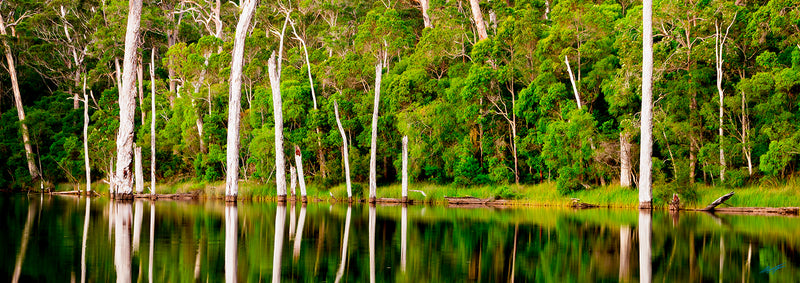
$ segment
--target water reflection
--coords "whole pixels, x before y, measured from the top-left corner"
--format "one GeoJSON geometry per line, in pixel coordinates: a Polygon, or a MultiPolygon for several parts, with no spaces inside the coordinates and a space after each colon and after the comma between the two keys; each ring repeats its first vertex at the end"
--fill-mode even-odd
{"type": "Polygon", "coordinates": [[[639,260],[640,282],[648,283],[652,281],[652,262],[651,231],[652,227],[651,223],[652,217],[650,210],[643,209],[639,211],[639,216],[638,220],[639,226],[639,260]]]}
{"type": "Polygon", "coordinates": [[[133,252],[138,253],[140,242],[141,231],[142,227],[143,215],[143,201],[140,199],[136,199],[134,202],[134,207],[133,240],[133,252]]]}
{"type": "Polygon", "coordinates": [[[0,209],[4,209],[0,224],[8,232],[0,234],[0,242],[9,248],[11,256],[0,257],[0,281],[43,282],[83,281],[88,282],[220,282],[225,281],[254,282],[276,280],[291,282],[461,282],[466,281],[501,282],[611,282],[615,281],[690,282],[765,282],[793,282],[800,277],[796,256],[800,246],[800,218],[717,215],[725,225],[718,225],[714,217],[700,213],[682,213],[677,224],[665,211],[609,210],[572,211],[548,208],[502,209],[455,209],[433,206],[387,206],[347,205],[310,202],[304,209],[297,207],[296,232],[288,239],[288,204],[240,202],[237,206],[226,207],[224,202],[143,202],[140,253],[132,253],[136,203],[116,203],[103,198],[52,197],[49,202],[21,195],[0,199],[0,209]],[[781,264],[785,267],[770,273],[759,272],[781,264]],[[110,241],[106,240],[109,222],[113,223],[110,241]],[[294,245],[301,244],[295,261],[294,245]]]}
{"type": "Polygon", "coordinates": [[[131,282],[132,271],[131,266],[132,255],[131,254],[131,220],[132,216],[131,209],[131,203],[127,201],[114,202],[113,209],[114,207],[115,225],[115,256],[115,269],[118,283],[127,283],[131,282]]]}
{"type": "Polygon", "coordinates": [[[295,262],[299,259],[301,246],[304,227],[305,220],[306,216],[306,203],[301,204],[299,219],[297,229],[294,240],[294,250],[293,257],[295,262]]]}
{"type": "Polygon", "coordinates": [[[226,282],[237,282],[238,256],[238,208],[236,202],[226,202],[225,209],[225,278],[226,282]]]}
{"type": "Polygon", "coordinates": [[[278,203],[275,215],[275,227],[273,251],[273,267],[272,282],[280,282],[281,270],[281,262],[283,242],[285,221],[286,215],[286,206],[282,203],[278,203]]]}

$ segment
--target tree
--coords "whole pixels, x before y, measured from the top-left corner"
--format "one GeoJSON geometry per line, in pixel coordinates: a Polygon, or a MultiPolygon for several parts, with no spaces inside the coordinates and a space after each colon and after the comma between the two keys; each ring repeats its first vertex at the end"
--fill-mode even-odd
{"type": "Polygon", "coordinates": [[[639,198],[639,209],[652,209],[652,182],[651,178],[652,170],[652,127],[652,84],[653,62],[652,13],[652,0],[644,0],[642,16],[643,18],[643,52],[642,85],[641,120],[640,159],[639,198]]]}
{"type": "Polygon", "coordinates": [[[479,40],[483,40],[489,38],[486,30],[486,26],[480,7],[479,0],[470,0],[470,6],[472,14],[473,21],[475,25],[478,37],[479,40]]]}
{"type": "Polygon", "coordinates": [[[33,149],[31,145],[30,137],[28,128],[26,121],[25,111],[22,103],[22,99],[19,84],[19,80],[17,76],[17,72],[11,48],[7,36],[16,37],[16,30],[14,27],[31,14],[26,12],[11,21],[8,25],[11,29],[11,33],[7,33],[7,25],[2,15],[0,13],[0,33],[3,37],[2,42],[7,64],[7,68],[11,80],[14,97],[14,103],[17,110],[17,114],[20,124],[27,163],[28,170],[32,181],[37,181],[41,177],[40,172],[35,163],[33,149]]]}
{"type": "Polygon", "coordinates": [[[377,141],[378,121],[378,113],[380,98],[380,91],[382,71],[382,64],[378,62],[375,69],[375,73],[376,77],[375,82],[375,90],[372,119],[370,155],[370,175],[369,184],[370,188],[369,197],[369,203],[376,203],[376,190],[377,186],[376,161],[377,141]]]}
{"type": "Polygon", "coordinates": [[[121,82],[122,87],[119,94],[119,128],[116,142],[117,154],[116,175],[113,181],[116,191],[121,199],[128,199],[132,198],[133,183],[133,158],[134,118],[136,105],[134,83],[135,85],[136,60],[138,52],[139,27],[141,18],[142,0],[130,0],[125,41],[125,49],[123,71],[121,82]]]}
{"type": "Polygon", "coordinates": [[[236,30],[232,59],[230,77],[230,88],[228,118],[227,145],[227,152],[226,201],[235,202],[238,194],[239,160],[240,133],[241,89],[241,80],[243,65],[244,65],[243,58],[245,39],[252,18],[254,13],[257,0],[245,0],[242,4],[242,10],[236,30]]]}

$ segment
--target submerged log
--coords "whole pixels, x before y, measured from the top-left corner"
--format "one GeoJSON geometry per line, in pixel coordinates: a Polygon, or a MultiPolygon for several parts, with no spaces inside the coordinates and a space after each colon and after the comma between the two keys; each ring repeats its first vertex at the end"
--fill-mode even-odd
{"type": "Polygon", "coordinates": [[[725,195],[724,195],[713,202],[703,209],[701,210],[707,211],[711,211],[716,209],[716,207],[720,205],[729,199],[735,194],[732,190],[731,192],[725,195]]]}
{"type": "Polygon", "coordinates": [[[779,207],[775,208],[771,207],[728,207],[724,208],[718,208],[713,211],[717,213],[736,214],[761,215],[797,215],[800,211],[800,207],[779,207]]]}
{"type": "Polygon", "coordinates": [[[598,205],[586,203],[582,202],[581,200],[576,198],[572,198],[572,202],[570,206],[570,207],[575,208],[581,209],[592,208],[598,207],[598,205]]]}
{"type": "Polygon", "coordinates": [[[445,197],[445,199],[448,203],[449,204],[453,205],[470,204],[485,204],[489,202],[494,200],[494,198],[490,198],[482,199],[474,197],[469,196],[467,197],[445,197]]]}

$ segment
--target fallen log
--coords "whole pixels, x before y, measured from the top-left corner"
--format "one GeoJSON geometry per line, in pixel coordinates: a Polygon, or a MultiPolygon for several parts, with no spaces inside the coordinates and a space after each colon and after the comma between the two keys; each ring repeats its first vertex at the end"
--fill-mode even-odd
{"type": "Polygon", "coordinates": [[[572,202],[570,206],[573,208],[582,209],[590,208],[594,208],[598,207],[598,205],[586,203],[582,202],[581,200],[576,198],[571,198],[572,202]]]}
{"type": "Polygon", "coordinates": [[[494,198],[490,198],[482,199],[474,197],[469,196],[467,197],[445,197],[445,201],[446,200],[448,204],[454,205],[471,204],[486,204],[486,203],[494,200],[494,198]]]}
{"type": "Polygon", "coordinates": [[[800,208],[796,207],[775,207],[777,208],[769,207],[728,207],[724,208],[718,208],[713,211],[717,213],[736,214],[761,215],[798,215],[798,212],[800,212],[800,208]]]}
{"type": "Polygon", "coordinates": [[[722,196],[713,202],[703,209],[701,210],[708,211],[712,211],[716,209],[716,207],[720,205],[729,199],[735,194],[732,190],[731,192],[727,194],[722,196]]]}
{"type": "Polygon", "coordinates": [[[78,190],[74,190],[72,191],[64,191],[50,192],[50,194],[61,195],[78,195],[82,194],[82,191],[78,190]]]}

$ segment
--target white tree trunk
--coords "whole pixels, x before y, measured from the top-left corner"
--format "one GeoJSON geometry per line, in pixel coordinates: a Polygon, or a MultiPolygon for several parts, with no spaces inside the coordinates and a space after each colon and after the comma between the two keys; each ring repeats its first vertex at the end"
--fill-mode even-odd
{"type": "Polygon", "coordinates": [[[88,126],[89,122],[88,105],[88,97],[86,93],[86,80],[84,77],[83,90],[84,114],[83,136],[84,158],[85,165],[86,183],[86,187],[85,191],[88,196],[91,192],[91,169],[88,148],[88,126]]]}
{"type": "Polygon", "coordinates": [[[640,210],[639,213],[638,231],[639,235],[639,264],[640,282],[647,283],[652,282],[652,261],[651,232],[652,227],[651,220],[652,218],[650,210],[640,210]]]}
{"type": "Polygon", "coordinates": [[[284,203],[279,203],[277,208],[275,222],[275,226],[273,258],[273,267],[272,282],[276,283],[280,282],[281,266],[281,261],[283,246],[284,228],[285,224],[286,212],[286,207],[284,203]]]}
{"type": "Polygon", "coordinates": [[[473,17],[473,21],[475,22],[477,33],[478,31],[479,40],[483,40],[488,38],[488,34],[487,34],[485,21],[483,19],[479,4],[479,0],[470,0],[470,4],[473,17]]]}
{"type": "Polygon", "coordinates": [[[117,194],[122,194],[121,198],[125,199],[132,198],[133,182],[132,166],[133,160],[134,118],[136,105],[134,85],[135,83],[136,61],[138,50],[138,44],[140,21],[142,6],[142,0],[131,0],[129,3],[129,10],[125,43],[125,51],[123,65],[123,72],[121,82],[121,89],[119,95],[120,118],[119,127],[116,144],[117,155],[116,176],[113,181],[116,183],[115,190],[117,194]]]}
{"type": "Polygon", "coordinates": [[[349,237],[349,232],[351,216],[351,206],[348,206],[345,223],[344,234],[342,248],[342,252],[340,264],[336,274],[335,283],[339,283],[343,275],[344,271],[347,254],[347,250],[349,237]]]}
{"type": "Polygon", "coordinates": [[[273,53],[268,62],[268,67],[273,100],[273,113],[275,125],[275,132],[274,139],[276,159],[275,161],[276,171],[276,186],[278,198],[280,201],[282,197],[285,201],[286,193],[285,166],[285,161],[283,145],[283,127],[282,104],[282,100],[280,90],[280,69],[275,60],[275,54],[273,53]]]}
{"type": "Polygon", "coordinates": [[[371,137],[370,158],[370,178],[369,180],[370,184],[369,201],[374,203],[376,200],[376,189],[377,185],[376,166],[377,137],[378,113],[380,97],[380,90],[382,75],[382,66],[380,62],[376,66],[376,74],[375,91],[373,112],[372,119],[371,137]]]}
{"type": "Polygon", "coordinates": [[[151,189],[150,187],[151,194],[155,195],[155,188],[156,180],[155,176],[156,160],[156,115],[155,106],[156,94],[155,71],[154,55],[156,51],[154,48],[151,53],[150,75],[151,85],[151,177],[150,181],[151,189]]]}
{"type": "Polygon", "coordinates": [[[402,139],[402,201],[407,203],[408,197],[408,141],[408,137],[404,136],[402,139]]]}
{"type": "Polygon", "coordinates": [[[620,132],[620,186],[625,187],[630,187],[632,184],[632,177],[631,150],[631,144],[629,134],[623,131],[620,132]]]}
{"type": "Polygon", "coordinates": [[[342,125],[339,115],[338,104],[336,100],[334,100],[334,104],[335,116],[340,134],[342,138],[343,144],[343,159],[344,163],[346,184],[348,197],[349,200],[352,201],[351,178],[350,177],[349,154],[347,137],[342,125]]]}
{"type": "Polygon", "coordinates": [[[294,198],[296,197],[297,176],[297,172],[295,167],[290,164],[290,181],[291,197],[294,198]]]}
{"type": "Polygon", "coordinates": [[[25,150],[28,169],[31,176],[32,181],[36,181],[41,177],[40,172],[35,163],[32,147],[29,136],[28,126],[25,122],[25,114],[22,102],[20,90],[14,61],[11,49],[9,44],[5,38],[8,34],[6,31],[5,23],[1,14],[0,16],[0,34],[4,37],[2,41],[12,86],[14,97],[14,101],[20,123],[21,130],[23,139],[23,143],[25,150]]]}
{"type": "Polygon", "coordinates": [[[653,69],[652,6],[652,0],[644,0],[643,5],[643,66],[642,81],[641,130],[639,192],[639,208],[652,209],[652,204],[651,172],[652,166],[652,145],[653,141],[652,132],[652,75],[653,69]]]}
{"type": "Polygon", "coordinates": [[[132,275],[131,263],[132,259],[131,248],[131,203],[118,202],[114,203],[115,215],[115,251],[114,255],[115,259],[115,268],[118,283],[130,283],[132,275]]]}
{"type": "Polygon", "coordinates": [[[299,147],[295,145],[295,159],[297,171],[297,176],[303,203],[307,201],[306,187],[306,184],[304,178],[304,174],[302,162],[302,154],[299,147]]]}
{"type": "Polygon", "coordinates": [[[298,223],[297,230],[295,234],[293,250],[293,257],[295,260],[299,259],[300,251],[301,250],[302,236],[304,227],[306,212],[306,206],[305,204],[301,206],[300,211],[298,223]]]}
{"type": "Polygon", "coordinates": [[[571,83],[575,98],[576,100],[578,110],[582,109],[582,104],[576,83],[575,78],[571,69],[568,59],[568,58],[565,54],[565,61],[570,78],[571,83]]]}
{"type": "Polygon", "coordinates": [[[724,35],[721,35],[720,27],[718,22],[715,22],[715,45],[716,77],[717,81],[716,83],[719,99],[719,125],[718,129],[719,135],[719,150],[720,172],[720,179],[724,184],[725,178],[726,162],[724,152],[724,132],[723,128],[724,108],[724,91],[722,87],[723,72],[722,65],[724,62],[723,57],[724,45],[730,29],[736,18],[736,14],[735,14],[724,35]]]}
{"type": "Polygon", "coordinates": [[[257,0],[246,0],[241,4],[242,10],[236,30],[232,58],[230,80],[229,109],[227,139],[226,201],[236,201],[238,193],[239,153],[240,140],[239,139],[241,101],[241,81],[243,66],[244,65],[243,58],[245,41],[251,20],[255,10],[257,0]]]}
{"type": "Polygon", "coordinates": [[[742,89],[742,103],[741,107],[742,115],[742,129],[741,131],[743,148],[743,152],[747,162],[749,175],[752,176],[753,174],[753,168],[751,154],[751,150],[749,144],[749,133],[750,129],[749,122],[749,116],[746,111],[746,97],[744,92],[742,89]]]}
{"type": "Polygon", "coordinates": [[[145,125],[145,121],[146,113],[144,103],[144,93],[143,70],[143,61],[142,57],[138,57],[137,70],[138,93],[140,114],[141,114],[141,122],[143,127],[145,125]]]}
{"type": "Polygon", "coordinates": [[[234,203],[228,203],[225,207],[225,277],[227,283],[237,282],[238,252],[237,248],[238,246],[238,206],[234,203]]]}
{"type": "Polygon", "coordinates": [[[135,159],[135,192],[138,194],[142,194],[144,187],[144,175],[142,163],[142,148],[137,146],[134,143],[135,149],[134,147],[135,159]]]}
{"type": "Polygon", "coordinates": [[[119,60],[116,56],[114,59],[115,69],[116,70],[115,75],[118,92],[122,90],[122,78],[121,80],[122,75],[122,71],[120,65],[119,60]]]}
{"type": "Polygon", "coordinates": [[[427,28],[432,28],[434,27],[428,13],[429,7],[429,0],[420,0],[421,7],[423,19],[424,27],[427,28]]]}

